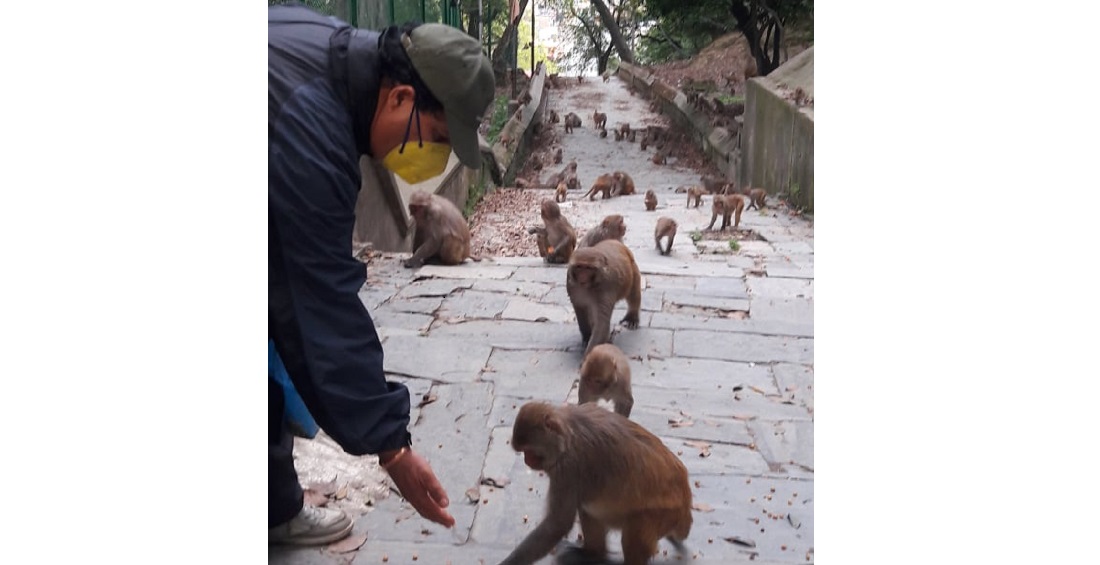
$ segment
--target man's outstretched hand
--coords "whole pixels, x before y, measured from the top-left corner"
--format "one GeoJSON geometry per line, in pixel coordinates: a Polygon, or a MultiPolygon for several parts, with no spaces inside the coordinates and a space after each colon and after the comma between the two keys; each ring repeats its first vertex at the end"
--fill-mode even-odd
{"type": "Polygon", "coordinates": [[[407,452],[397,456],[385,468],[404,498],[425,518],[449,528],[454,527],[455,519],[445,509],[449,504],[449,499],[428,462],[410,448],[407,452]]]}

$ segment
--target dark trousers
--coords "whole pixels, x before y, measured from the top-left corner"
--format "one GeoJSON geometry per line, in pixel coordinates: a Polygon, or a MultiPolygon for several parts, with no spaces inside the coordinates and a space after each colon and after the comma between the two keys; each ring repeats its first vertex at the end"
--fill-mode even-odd
{"type": "Polygon", "coordinates": [[[284,396],[282,387],[269,377],[269,528],[285,523],[297,515],[302,510],[304,497],[294,465],[293,456],[293,437],[289,432],[284,416],[284,396]]]}

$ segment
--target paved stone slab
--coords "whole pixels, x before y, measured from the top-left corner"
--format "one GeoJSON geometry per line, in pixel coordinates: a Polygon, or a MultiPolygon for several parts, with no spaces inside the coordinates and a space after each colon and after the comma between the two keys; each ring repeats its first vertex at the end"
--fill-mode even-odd
{"type": "MultiPolygon", "coordinates": [[[[635,405],[644,405],[656,408],[664,408],[677,412],[683,417],[691,420],[711,417],[743,420],[766,420],[770,421],[787,420],[809,421],[812,417],[806,409],[784,400],[777,395],[767,395],[759,394],[751,388],[738,384],[707,390],[676,390],[670,395],[667,390],[662,394],[635,394],[635,405]]],[[[647,389],[639,387],[639,392],[647,392],[647,389]]],[[[764,392],[773,387],[758,389],[764,392]]]]}
{"type": "Polygon", "coordinates": [[[445,297],[456,291],[470,288],[473,283],[469,281],[465,281],[449,279],[426,279],[412,282],[403,286],[396,295],[403,298],[430,297],[445,297]]]}
{"type": "Polygon", "coordinates": [[[560,264],[544,264],[544,265],[533,267],[517,267],[509,280],[520,281],[538,282],[558,285],[564,285],[566,281],[567,266],[560,264]]]}
{"type": "Polygon", "coordinates": [[[386,372],[447,382],[471,382],[477,379],[491,352],[491,346],[473,343],[466,340],[435,336],[434,329],[430,337],[399,335],[389,335],[384,343],[384,363],[386,372]]]}
{"type": "Polygon", "coordinates": [[[793,279],[762,277],[750,277],[746,281],[749,291],[754,298],[776,298],[791,299],[795,298],[814,299],[814,285],[812,280],[808,281],[793,279]]]}
{"type": "Polygon", "coordinates": [[[466,489],[478,486],[482,468],[482,460],[488,449],[489,439],[480,431],[486,428],[491,400],[491,385],[487,383],[465,383],[433,386],[431,393],[436,396],[436,401],[423,406],[410,428],[413,439],[413,448],[430,462],[440,482],[452,500],[449,510],[457,521],[454,533],[419,516],[412,507],[394,495],[378,502],[373,511],[361,517],[355,525],[370,533],[371,540],[419,541],[425,539],[424,530],[433,539],[450,538],[465,541],[464,533],[473,523],[476,508],[461,501],[466,489]]]}
{"type": "Polygon", "coordinates": [[[685,310],[675,312],[662,312],[654,313],[650,325],[656,328],[707,330],[713,332],[732,332],[765,335],[804,337],[814,337],[814,327],[812,323],[792,323],[770,320],[740,319],[719,317],[706,313],[692,313],[685,310]]]}
{"type": "Polygon", "coordinates": [[[788,227],[780,226],[763,226],[755,230],[755,231],[768,242],[774,245],[798,241],[800,237],[792,232],[788,227]]]}
{"type": "Polygon", "coordinates": [[[696,262],[676,264],[668,262],[646,262],[638,261],[640,272],[648,275],[653,274],[683,276],[722,276],[738,278],[745,276],[743,270],[724,263],[706,263],[696,262]]]}
{"type": "Polygon", "coordinates": [[[806,254],[813,253],[813,247],[804,241],[783,241],[774,243],[775,250],[782,253],[791,253],[806,254]]]}
{"type": "Polygon", "coordinates": [[[398,375],[394,375],[387,374],[385,379],[403,384],[409,389],[410,399],[414,411],[424,397],[429,394],[435,383],[430,379],[406,377],[398,375]]]}
{"type": "Polygon", "coordinates": [[[742,474],[747,475],[756,475],[766,472],[768,468],[767,463],[758,452],[748,447],[714,442],[710,446],[710,455],[706,457],[701,457],[699,448],[684,444],[685,439],[663,436],[658,436],[667,447],[681,458],[687,468],[690,477],[694,479],[698,475],[742,474]]]}
{"type": "Polygon", "coordinates": [[[646,275],[646,287],[643,291],[654,289],[666,290],[673,289],[681,289],[690,290],[695,288],[697,279],[689,276],[679,276],[655,274],[646,275]]]}
{"type": "Polygon", "coordinates": [[[692,550],[701,552],[704,559],[727,559],[731,562],[743,560],[755,552],[754,564],[761,560],[788,563],[803,563],[812,562],[814,522],[813,482],[755,477],[720,477],[700,475],[693,477],[693,502],[713,510],[708,512],[696,511],[690,539],[692,550]],[[748,548],[724,540],[729,537],[736,537],[754,542],[755,548],[748,548]]]}
{"type": "Polygon", "coordinates": [[[814,270],[810,268],[782,267],[772,267],[770,266],[766,268],[766,273],[769,278],[780,278],[803,279],[814,280],[814,270]]]}
{"type": "Polygon", "coordinates": [[[511,298],[501,314],[501,319],[511,319],[538,322],[546,321],[551,322],[566,323],[575,320],[575,314],[571,307],[555,304],[545,304],[524,298],[511,298]]]}
{"type": "Polygon", "coordinates": [[[562,284],[552,288],[551,290],[541,297],[540,302],[546,304],[563,306],[573,313],[573,306],[568,296],[566,286],[562,284]]]}
{"type": "Polygon", "coordinates": [[[750,317],[755,320],[769,320],[787,323],[807,323],[812,324],[814,319],[814,307],[812,299],[796,299],[763,298],[751,300],[750,317]]]}
{"type": "Polygon", "coordinates": [[[436,324],[432,329],[430,335],[434,337],[449,337],[498,348],[511,349],[531,349],[552,350],[583,349],[578,326],[574,323],[529,322],[505,320],[476,320],[468,322],[451,324],[436,324]]]}
{"type": "Polygon", "coordinates": [[[747,298],[729,298],[714,296],[709,296],[701,295],[694,291],[671,290],[665,292],[665,301],[670,304],[685,306],[692,306],[702,308],[709,308],[727,311],[748,311],[750,306],[749,300],[747,298]]]}
{"type": "Polygon", "coordinates": [[[438,314],[439,317],[452,320],[459,319],[493,319],[499,316],[508,304],[510,298],[500,293],[481,292],[470,290],[463,290],[445,298],[438,314]]]}
{"type": "Polygon", "coordinates": [[[494,279],[501,280],[509,278],[515,269],[511,267],[488,265],[480,265],[468,261],[463,264],[455,266],[427,265],[420,268],[416,272],[417,278],[443,278],[469,280],[486,279],[494,279]]]}
{"type": "MultiPolygon", "coordinates": [[[[654,356],[663,358],[672,356],[673,332],[669,330],[649,328],[642,325],[638,328],[633,330],[617,325],[618,317],[613,317],[613,326],[612,343],[618,347],[629,357],[639,356],[643,358],[654,356]]],[[[578,328],[577,333],[578,342],[580,337],[578,328]]],[[[646,320],[642,319],[643,325],[646,320]]]]}
{"type": "Polygon", "coordinates": [[[545,264],[544,260],[540,257],[509,257],[504,256],[498,257],[487,258],[484,260],[491,264],[512,267],[537,267],[545,264]]]}
{"type": "Polygon", "coordinates": [[[369,312],[373,312],[377,308],[396,294],[397,289],[391,288],[366,288],[358,292],[358,296],[369,312]]]}
{"type": "Polygon", "coordinates": [[[741,278],[723,277],[706,277],[698,279],[694,290],[696,294],[707,296],[746,299],[749,297],[746,285],[745,280],[741,278]]]}
{"type": "Polygon", "coordinates": [[[776,421],[756,420],[749,423],[749,427],[753,436],[756,440],[757,448],[768,463],[782,465],[794,464],[810,470],[814,469],[813,431],[813,421],[776,421]]]}
{"type": "Polygon", "coordinates": [[[396,311],[383,305],[370,313],[373,321],[379,334],[387,336],[404,335],[421,335],[428,331],[429,327],[435,319],[433,315],[417,314],[396,311]]]}
{"type": "Polygon", "coordinates": [[[673,351],[677,357],[696,357],[761,363],[786,362],[805,364],[813,364],[813,339],[778,336],[762,336],[751,334],[732,333],[727,337],[725,348],[715,348],[713,344],[713,333],[695,330],[675,331],[673,351]]]}
{"type": "Polygon", "coordinates": [[[698,359],[675,357],[661,359],[657,358],[646,360],[631,360],[632,381],[635,386],[644,386],[676,390],[680,389],[693,390],[701,393],[728,391],[739,385],[746,387],[755,387],[770,393],[778,394],[771,371],[766,365],[708,359],[698,359]]]}
{"type": "Polygon", "coordinates": [[[659,311],[663,308],[664,291],[652,289],[644,289],[642,293],[641,310],[646,311],[659,311]]]}
{"type": "Polygon", "coordinates": [[[404,298],[396,296],[380,306],[379,309],[383,308],[398,312],[431,315],[443,304],[444,297],[428,297],[404,298]]]}
{"type": "Polygon", "coordinates": [[[552,288],[551,284],[524,281],[500,280],[493,280],[487,279],[473,282],[472,290],[503,293],[512,296],[524,296],[534,298],[540,298],[547,294],[552,288]]]}
{"type": "Polygon", "coordinates": [[[700,260],[710,255],[726,255],[735,256],[738,252],[733,250],[729,243],[730,240],[735,239],[731,234],[728,239],[720,240],[701,240],[695,244],[700,254],[700,260]]]}
{"type": "Polygon", "coordinates": [[[792,400],[808,409],[812,414],[814,405],[813,382],[814,378],[813,370],[810,366],[784,363],[777,363],[772,368],[777,384],[784,398],[792,400]]]}
{"type": "Polygon", "coordinates": [[[740,249],[739,254],[746,257],[761,256],[773,253],[774,251],[773,247],[766,241],[744,241],[740,243],[740,249]]]}
{"type": "MultiPolygon", "coordinates": [[[[321,548],[314,547],[268,546],[268,565],[344,565],[349,562],[342,556],[328,552],[321,548]]],[[[357,529],[353,529],[352,535],[357,535],[362,532],[357,529]]]]}
{"type": "Polygon", "coordinates": [[[677,410],[646,405],[640,402],[648,397],[646,389],[635,388],[635,405],[631,412],[630,418],[658,436],[669,438],[677,438],[689,440],[700,440],[719,443],[735,444],[750,446],[754,440],[745,422],[729,419],[705,417],[696,418],[683,415],[677,410]],[[682,425],[690,421],[691,425],[682,425]]]}
{"type": "MultiPolygon", "coordinates": [[[[352,565],[412,565],[416,564],[433,565],[494,565],[504,559],[509,554],[510,548],[496,547],[473,543],[460,545],[448,543],[450,535],[442,536],[425,536],[425,541],[419,543],[405,542],[373,542],[370,538],[356,554],[352,565]]],[[[538,565],[552,565],[552,560],[541,560],[538,565]]]]}
{"type": "Polygon", "coordinates": [[[570,352],[554,351],[508,350],[496,349],[488,359],[488,369],[481,376],[482,380],[494,383],[494,394],[523,399],[550,400],[563,399],[578,377],[582,356],[580,351],[570,352]]]}
{"type": "Polygon", "coordinates": [[[734,255],[730,255],[726,256],[726,260],[729,265],[744,270],[749,270],[755,268],[756,261],[753,257],[738,254],[734,255]]]}

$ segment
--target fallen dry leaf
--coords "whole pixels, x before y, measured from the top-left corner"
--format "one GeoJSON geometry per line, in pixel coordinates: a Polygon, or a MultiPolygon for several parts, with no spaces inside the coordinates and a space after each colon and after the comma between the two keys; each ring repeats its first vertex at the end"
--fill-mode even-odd
{"type": "Polygon", "coordinates": [[[690,420],[685,421],[680,419],[670,419],[669,422],[670,426],[674,428],[687,427],[693,426],[694,422],[690,420]]]}
{"type": "Polygon", "coordinates": [[[338,489],[334,496],[335,500],[341,500],[347,497],[348,491],[348,486],[349,485],[345,484],[338,489]]]}
{"type": "Polygon", "coordinates": [[[697,502],[692,505],[692,509],[702,512],[712,512],[715,510],[711,506],[705,503],[697,502]]]}
{"type": "Polygon", "coordinates": [[[480,499],[480,493],[479,489],[475,487],[471,487],[465,491],[465,495],[470,502],[476,504],[480,499]]]}
{"type": "Polygon", "coordinates": [[[510,479],[507,478],[483,477],[480,484],[499,488],[503,488],[510,483],[510,479]]]}
{"type": "Polygon", "coordinates": [[[332,553],[346,553],[356,551],[364,544],[367,539],[367,534],[359,534],[350,536],[340,541],[326,547],[326,550],[332,553]]]}
{"type": "Polygon", "coordinates": [[[303,490],[304,496],[304,503],[309,506],[318,507],[323,507],[329,502],[329,498],[320,492],[308,488],[303,490]]]}
{"type": "Polygon", "coordinates": [[[422,407],[437,401],[438,400],[438,396],[434,394],[430,393],[425,393],[422,398],[417,407],[422,407]]]}
{"type": "Polygon", "coordinates": [[[737,536],[732,536],[730,537],[725,537],[722,539],[728,542],[746,547],[753,548],[757,547],[755,541],[737,536]]]}

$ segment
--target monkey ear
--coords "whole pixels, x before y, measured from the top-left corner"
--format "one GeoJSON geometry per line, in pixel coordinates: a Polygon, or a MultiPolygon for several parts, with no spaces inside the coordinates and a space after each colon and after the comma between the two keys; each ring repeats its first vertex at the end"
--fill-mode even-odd
{"type": "Polygon", "coordinates": [[[560,436],[563,432],[562,425],[560,419],[554,414],[546,414],[544,422],[544,425],[546,429],[560,436]]]}

